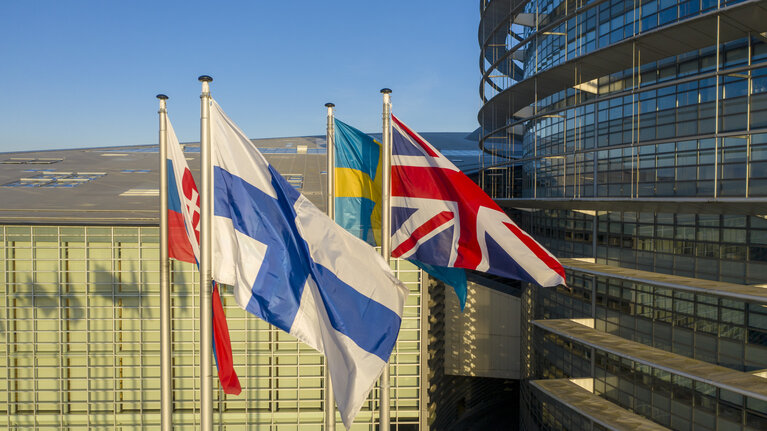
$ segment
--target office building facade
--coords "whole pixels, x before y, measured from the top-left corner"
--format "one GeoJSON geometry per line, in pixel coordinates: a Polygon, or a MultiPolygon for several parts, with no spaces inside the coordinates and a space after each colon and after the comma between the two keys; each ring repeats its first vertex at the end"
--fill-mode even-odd
{"type": "Polygon", "coordinates": [[[524,228],[564,262],[569,284],[553,290],[526,286],[522,296],[523,320],[521,406],[523,429],[620,429],[631,427],[686,429],[767,429],[767,381],[762,376],[767,366],[767,76],[767,1],[658,0],[636,1],[480,0],[481,85],[480,146],[484,151],[480,182],[487,192],[524,228]]]}
{"type": "MultiPolygon", "coordinates": [[[[0,428],[13,430],[118,429],[160,429],[160,312],[158,198],[158,146],[146,146],[6,154],[0,156],[0,305],[0,428]]],[[[323,430],[324,357],[294,338],[238,308],[228,287],[222,295],[230,331],[235,365],[243,390],[239,396],[225,395],[214,382],[214,427],[228,430],[323,430]]],[[[425,321],[421,271],[408,262],[396,260],[393,267],[399,278],[410,288],[397,345],[390,361],[392,430],[425,429],[427,419],[425,321]]],[[[172,313],[173,429],[199,429],[199,276],[193,264],[171,261],[172,313]]],[[[256,141],[272,165],[319,207],[324,207],[324,138],[291,138],[256,141]]],[[[375,387],[351,429],[372,431],[378,427],[378,391],[375,387]]],[[[185,145],[185,154],[193,171],[199,167],[199,146],[185,145]]]]}

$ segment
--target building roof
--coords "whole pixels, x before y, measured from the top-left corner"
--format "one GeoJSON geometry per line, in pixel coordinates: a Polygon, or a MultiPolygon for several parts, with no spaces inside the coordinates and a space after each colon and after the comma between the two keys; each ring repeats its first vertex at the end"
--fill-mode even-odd
{"type": "MultiPolygon", "coordinates": [[[[155,225],[159,224],[159,149],[157,145],[134,146],[0,153],[0,224],[46,224],[155,225]]],[[[324,136],[254,139],[253,141],[272,165],[321,210],[325,210],[326,149],[324,136]]],[[[460,167],[468,170],[479,167],[479,152],[476,142],[465,139],[469,132],[423,133],[424,138],[440,149],[460,167]]],[[[200,148],[198,143],[183,144],[186,159],[195,177],[199,183],[200,148]]]]}

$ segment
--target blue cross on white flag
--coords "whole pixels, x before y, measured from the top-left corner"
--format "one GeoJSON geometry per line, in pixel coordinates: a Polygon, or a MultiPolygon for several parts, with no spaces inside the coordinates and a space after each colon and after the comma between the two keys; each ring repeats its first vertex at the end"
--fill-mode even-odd
{"type": "Polygon", "coordinates": [[[233,285],[236,300],[242,308],[289,333],[310,346],[325,354],[338,407],[347,430],[387,362],[398,336],[407,288],[395,277],[382,257],[371,247],[336,224],[291,186],[265,159],[246,136],[225,114],[213,100],[210,111],[214,192],[213,247],[213,279],[221,283],[233,285]]]}

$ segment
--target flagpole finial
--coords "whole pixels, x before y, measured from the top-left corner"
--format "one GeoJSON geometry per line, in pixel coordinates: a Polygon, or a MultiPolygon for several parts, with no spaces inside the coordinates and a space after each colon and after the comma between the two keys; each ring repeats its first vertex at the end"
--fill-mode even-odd
{"type": "Polygon", "coordinates": [[[202,75],[198,77],[198,80],[201,82],[212,82],[213,80],[213,78],[211,76],[207,75],[202,75]]]}
{"type": "Polygon", "coordinates": [[[169,97],[167,95],[163,94],[159,94],[155,96],[157,97],[156,98],[160,100],[167,100],[169,97]]]}
{"type": "Polygon", "coordinates": [[[330,103],[327,103],[323,106],[330,108],[335,107],[335,105],[336,104],[328,102],[330,103]]]}
{"type": "Polygon", "coordinates": [[[388,94],[392,93],[392,90],[388,88],[384,88],[379,91],[383,94],[388,94]]]}

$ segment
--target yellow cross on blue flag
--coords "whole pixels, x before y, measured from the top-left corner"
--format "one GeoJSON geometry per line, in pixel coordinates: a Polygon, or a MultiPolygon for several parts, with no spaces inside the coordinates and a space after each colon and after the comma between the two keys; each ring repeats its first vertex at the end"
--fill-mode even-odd
{"type": "Polygon", "coordinates": [[[381,232],[382,157],[381,144],[363,132],[340,121],[335,118],[335,222],[357,237],[374,246],[380,244],[381,232]]]}

